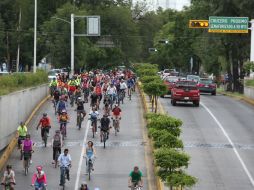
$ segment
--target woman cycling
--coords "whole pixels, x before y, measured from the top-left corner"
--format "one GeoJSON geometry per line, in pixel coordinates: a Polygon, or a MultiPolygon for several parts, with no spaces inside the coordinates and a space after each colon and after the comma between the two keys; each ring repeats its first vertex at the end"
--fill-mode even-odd
{"type": "Polygon", "coordinates": [[[93,142],[92,141],[88,141],[86,149],[86,155],[83,156],[86,158],[86,171],[88,174],[88,160],[91,159],[92,161],[92,163],[94,163],[95,155],[96,154],[95,149],[93,146],[93,142]]]}
{"type": "Polygon", "coordinates": [[[10,187],[10,190],[14,190],[15,180],[15,174],[13,170],[12,171],[12,167],[11,165],[7,165],[6,168],[6,172],[5,170],[4,175],[1,183],[3,186],[3,190],[7,189],[6,188],[6,187],[10,187]]]}
{"type": "Polygon", "coordinates": [[[44,189],[45,189],[46,185],[47,187],[47,181],[46,174],[43,170],[42,172],[42,166],[37,166],[36,168],[37,172],[34,173],[32,179],[32,186],[36,187],[35,188],[35,190],[44,189]]]}

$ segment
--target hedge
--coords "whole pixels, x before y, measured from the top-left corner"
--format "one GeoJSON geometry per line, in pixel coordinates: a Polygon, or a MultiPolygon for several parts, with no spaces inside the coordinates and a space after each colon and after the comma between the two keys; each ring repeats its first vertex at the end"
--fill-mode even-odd
{"type": "Polygon", "coordinates": [[[42,71],[37,71],[37,73],[17,73],[8,75],[0,76],[0,96],[3,95],[5,95],[15,91],[21,90],[26,88],[40,85],[48,82],[48,77],[46,72],[42,71]]]}

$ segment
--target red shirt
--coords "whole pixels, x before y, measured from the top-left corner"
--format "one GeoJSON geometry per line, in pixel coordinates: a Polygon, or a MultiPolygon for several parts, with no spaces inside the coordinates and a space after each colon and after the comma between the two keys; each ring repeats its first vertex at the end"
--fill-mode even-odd
{"type": "Polygon", "coordinates": [[[122,110],[118,107],[119,108],[113,108],[112,113],[113,111],[113,115],[118,116],[120,115],[121,111],[122,110]]]}
{"type": "Polygon", "coordinates": [[[49,117],[44,118],[44,117],[40,120],[39,125],[40,123],[42,127],[46,127],[50,126],[50,121],[49,117]]]}

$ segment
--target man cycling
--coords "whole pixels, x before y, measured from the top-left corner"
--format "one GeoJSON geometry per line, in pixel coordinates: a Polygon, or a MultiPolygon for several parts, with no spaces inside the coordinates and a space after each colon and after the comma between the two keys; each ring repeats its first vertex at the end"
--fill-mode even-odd
{"type": "Polygon", "coordinates": [[[96,106],[97,108],[99,98],[95,91],[93,91],[90,97],[91,101],[91,105],[90,106],[92,107],[96,106]]]}
{"type": "Polygon", "coordinates": [[[21,148],[20,145],[22,144],[22,140],[24,140],[26,136],[27,132],[27,128],[25,124],[22,122],[20,122],[20,124],[17,129],[17,133],[18,143],[18,148],[20,149],[21,148]]]}
{"type": "Polygon", "coordinates": [[[84,100],[83,102],[80,96],[77,100],[77,110],[76,108],[77,112],[77,128],[78,126],[78,115],[79,113],[82,114],[82,121],[83,119],[86,115],[86,112],[84,106],[84,100]]]}
{"type": "Polygon", "coordinates": [[[99,117],[99,113],[94,106],[93,108],[92,106],[92,109],[89,115],[90,115],[91,124],[92,128],[95,123],[95,131],[97,135],[97,120],[99,117]]]}
{"type": "Polygon", "coordinates": [[[23,165],[25,169],[25,160],[29,160],[30,158],[30,164],[32,164],[32,158],[33,146],[33,142],[30,138],[30,136],[31,135],[27,134],[25,139],[22,144],[22,149],[21,149],[23,153],[24,160],[23,165]]]}
{"type": "MultiPolygon", "coordinates": [[[[115,119],[119,119],[120,121],[121,117],[121,110],[118,105],[119,104],[115,104],[115,106],[112,111],[112,118],[115,119]]],[[[120,122],[119,120],[118,133],[120,129],[120,122]]]]}
{"type": "Polygon", "coordinates": [[[62,136],[59,130],[56,130],[52,140],[53,154],[53,160],[52,164],[56,163],[55,162],[55,156],[58,150],[60,156],[61,152],[61,148],[63,145],[62,136]]]}
{"type": "Polygon", "coordinates": [[[62,96],[56,107],[57,112],[59,115],[63,112],[62,111],[67,109],[67,104],[65,100],[65,98],[66,97],[62,96]]]}
{"type": "Polygon", "coordinates": [[[131,94],[131,91],[135,84],[133,78],[130,77],[127,81],[128,92],[128,96],[132,95],[131,94]]]}
{"type": "Polygon", "coordinates": [[[112,101],[112,105],[114,101],[115,101],[117,93],[117,90],[113,83],[111,83],[109,87],[108,86],[106,94],[109,95],[110,99],[112,101]]]}
{"type": "Polygon", "coordinates": [[[32,186],[36,187],[35,188],[35,190],[44,189],[45,189],[45,188],[47,185],[47,180],[46,173],[42,170],[42,166],[37,166],[36,168],[37,172],[34,173],[32,177],[32,186]]]}
{"type": "Polygon", "coordinates": [[[102,133],[105,132],[107,133],[107,138],[108,140],[110,125],[109,127],[110,123],[110,118],[109,120],[108,115],[104,114],[100,121],[101,121],[101,129],[100,133],[101,141],[101,143],[103,139],[102,138],[102,133]]]}
{"type": "Polygon", "coordinates": [[[58,163],[59,161],[61,175],[60,176],[60,184],[58,185],[62,186],[65,184],[63,184],[64,182],[63,181],[65,177],[64,173],[65,174],[66,174],[68,180],[70,180],[69,169],[70,166],[71,168],[71,157],[69,153],[68,155],[68,149],[66,149],[65,148],[64,153],[60,154],[59,158],[58,159],[58,163]]]}
{"type": "Polygon", "coordinates": [[[51,128],[50,119],[47,115],[47,113],[43,113],[43,116],[40,120],[36,128],[38,131],[39,126],[41,126],[41,135],[43,141],[43,137],[45,130],[49,135],[49,129],[51,128]]]}
{"type": "Polygon", "coordinates": [[[138,166],[135,166],[133,171],[131,171],[130,175],[129,173],[128,187],[133,189],[137,186],[139,187],[143,187],[143,177],[142,179],[143,175],[142,173],[139,169],[138,166]]]}
{"type": "Polygon", "coordinates": [[[52,97],[54,92],[57,88],[57,83],[56,78],[52,78],[54,79],[50,82],[50,85],[49,83],[51,97],[52,97]]]}
{"type": "Polygon", "coordinates": [[[5,190],[7,185],[7,188],[9,185],[10,189],[10,190],[14,190],[14,185],[16,184],[15,181],[15,173],[12,169],[12,166],[11,165],[7,165],[6,168],[5,172],[4,170],[3,179],[2,177],[1,185],[3,185],[3,190],[5,190]]]}
{"type": "Polygon", "coordinates": [[[53,94],[53,98],[54,104],[56,107],[58,103],[61,95],[59,91],[60,90],[55,90],[53,94]]]}

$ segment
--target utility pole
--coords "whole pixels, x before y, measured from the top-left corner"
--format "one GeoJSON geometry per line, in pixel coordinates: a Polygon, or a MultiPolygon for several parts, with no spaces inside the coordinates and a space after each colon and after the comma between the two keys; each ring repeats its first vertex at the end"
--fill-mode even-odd
{"type": "Polygon", "coordinates": [[[75,75],[74,74],[74,14],[71,14],[71,76],[75,75]]]}
{"type": "Polygon", "coordinates": [[[250,21],[251,25],[251,29],[250,27],[251,33],[251,48],[250,57],[250,61],[254,61],[254,19],[253,19],[250,21]]]}
{"type": "Polygon", "coordinates": [[[34,11],[35,12],[34,15],[34,55],[33,72],[36,73],[36,58],[37,42],[37,0],[35,0],[34,11]]]}
{"type": "Polygon", "coordinates": [[[21,18],[21,13],[22,15],[21,11],[21,7],[20,9],[19,20],[18,29],[17,27],[18,35],[18,41],[17,39],[18,43],[17,55],[16,66],[16,72],[19,72],[19,67],[20,53],[20,32],[21,18]]]}

